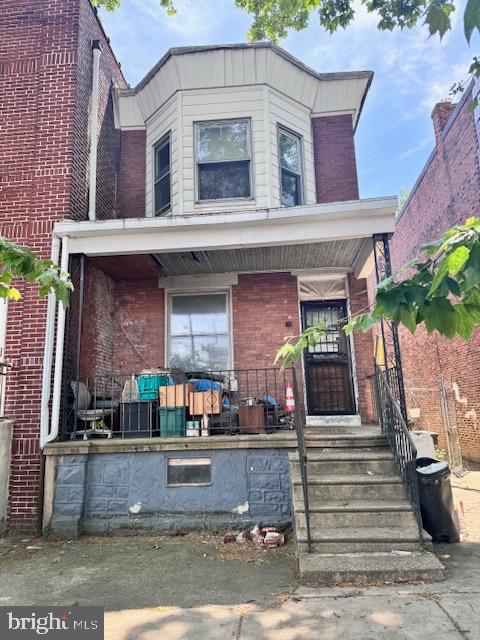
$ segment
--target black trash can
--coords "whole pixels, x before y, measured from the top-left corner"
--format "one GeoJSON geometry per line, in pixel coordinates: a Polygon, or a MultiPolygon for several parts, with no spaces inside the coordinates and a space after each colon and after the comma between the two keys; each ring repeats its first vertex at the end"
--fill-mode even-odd
{"type": "Polygon", "coordinates": [[[437,470],[419,471],[419,467],[423,469],[439,461],[426,457],[416,459],[420,505],[423,524],[423,528],[432,536],[433,541],[440,542],[454,543],[459,541],[459,531],[454,516],[453,495],[450,480],[450,469],[447,465],[437,470]]]}

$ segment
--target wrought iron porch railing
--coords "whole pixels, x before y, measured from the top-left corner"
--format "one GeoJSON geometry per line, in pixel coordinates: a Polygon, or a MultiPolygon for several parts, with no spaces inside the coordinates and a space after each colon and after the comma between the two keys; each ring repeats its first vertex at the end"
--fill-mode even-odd
{"type": "Polygon", "coordinates": [[[114,374],[68,381],[65,386],[62,437],[71,439],[102,435],[115,438],[156,437],[176,437],[208,435],[263,434],[294,429],[296,423],[301,424],[301,402],[293,369],[246,369],[187,372],[172,370],[135,374],[114,374]]]}
{"type": "MultiPolygon", "coordinates": [[[[296,428],[297,444],[301,477],[302,488],[304,508],[306,524],[307,550],[308,554],[312,552],[310,520],[309,498],[308,491],[307,451],[304,432],[299,403],[295,402],[295,422],[298,427],[296,428]]],[[[298,385],[296,375],[296,370],[292,369],[293,383],[293,390],[295,399],[299,397],[298,385]]]]}
{"type": "Polygon", "coordinates": [[[377,367],[375,374],[375,397],[377,414],[381,428],[387,439],[394,456],[395,461],[400,471],[406,494],[413,508],[419,531],[420,539],[423,540],[423,528],[419,500],[418,485],[416,471],[416,449],[398,402],[390,385],[390,378],[398,379],[394,376],[390,376],[377,367]]]}
{"type": "Polygon", "coordinates": [[[110,438],[171,437],[249,434],[265,434],[281,431],[295,430],[297,441],[306,522],[307,548],[311,552],[310,519],[307,470],[307,454],[303,426],[303,410],[295,368],[281,369],[272,368],[191,372],[168,370],[153,373],[98,376],[77,380],[66,381],[61,435],[63,439],[88,438],[92,436],[106,436],[110,438]]]}

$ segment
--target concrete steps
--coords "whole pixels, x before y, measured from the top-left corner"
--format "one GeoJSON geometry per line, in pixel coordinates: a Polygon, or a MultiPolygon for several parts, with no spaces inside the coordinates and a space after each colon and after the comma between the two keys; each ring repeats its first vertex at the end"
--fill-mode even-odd
{"type": "MultiPolygon", "coordinates": [[[[391,552],[396,550],[419,551],[419,535],[417,525],[410,525],[401,529],[393,529],[382,527],[372,527],[343,529],[335,528],[330,529],[324,528],[320,529],[315,528],[312,534],[312,548],[314,552],[331,554],[340,553],[375,552],[391,552]]],[[[305,529],[296,529],[297,543],[300,552],[307,552],[306,533],[305,529]]]]}
{"type": "Polygon", "coordinates": [[[316,430],[310,428],[306,434],[308,487],[312,553],[307,553],[306,522],[298,453],[290,454],[292,493],[300,573],[302,584],[331,584],[418,580],[430,574],[430,579],[442,579],[443,567],[432,554],[423,550],[430,541],[427,535],[421,542],[414,513],[408,500],[391,451],[385,438],[377,427],[330,427],[316,430]]]}
{"type": "Polygon", "coordinates": [[[433,554],[418,551],[406,556],[397,556],[390,553],[321,554],[317,553],[309,554],[299,553],[299,567],[302,583],[307,586],[332,586],[345,584],[359,586],[371,584],[416,582],[433,582],[443,580],[445,576],[445,569],[433,554]]]}
{"type": "MultiPolygon", "coordinates": [[[[380,505],[365,504],[365,506],[354,505],[352,509],[345,509],[341,507],[333,507],[329,509],[316,508],[310,511],[310,526],[319,529],[347,528],[356,527],[362,528],[373,527],[394,529],[416,525],[416,520],[409,505],[405,506],[400,503],[396,505],[392,503],[380,503],[380,505]]],[[[306,523],[303,507],[298,507],[295,512],[297,526],[301,529],[305,529],[306,523]]]]}

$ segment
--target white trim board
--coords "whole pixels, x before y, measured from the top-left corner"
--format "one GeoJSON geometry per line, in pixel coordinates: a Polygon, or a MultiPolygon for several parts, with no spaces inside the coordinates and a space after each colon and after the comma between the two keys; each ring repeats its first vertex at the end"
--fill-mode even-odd
{"type": "Polygon", "coordinates": [[[157,218],[147,218],[82,222],[65,221],[55,224],[54,233],[60,236],[70,236],[70,253],[83,253],[90,256],[172,252],[276,246],[366,238],[378,233],[393,233],[397,198],[362,200],[324,205],[320,204],[250,212],[157,218]]]}

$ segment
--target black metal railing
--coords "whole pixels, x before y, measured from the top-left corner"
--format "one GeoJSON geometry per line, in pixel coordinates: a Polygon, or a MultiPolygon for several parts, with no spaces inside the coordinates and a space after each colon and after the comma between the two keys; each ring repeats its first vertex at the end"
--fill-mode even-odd
{"type": "Polygon", "coordinates": [[[407,497],[411,504],[418,524],[420,539],[423,540],[423,530],[419,500],[418,484],[416,470],[416,449],[404,418],[398,401],[390,384],[390,376],[377,366],[375,376],[375,395],[377,416],[382,430],[388,441],[396,463],[400,471],[407,497]]]}
{"type": "Polygon", "coordinates": [[[307,451],[299,401],[298,403],[296,398],[299,398],[299,392],[296,374],[296,370],[292,369],[293,383],[293,391],[295,399],[295,418],[297,442],[302,488],[306,527],[307,549],[308,554],[312,552],[310,521],[309,499],[308,490],[307,451]]]}
{"type": "Polygon", "coordinates": [[[265,368],[188,372],[169,370],[131,374],[121,374],[98,376],[69,381],[65,395],[66,409],[63,415],[62,438],[74,438],[103,435],[116,438],[204,436],[209,435],[264,434],[295,429],[295,423],[301,424],[300,398],[294,369],[265,368]]]}

